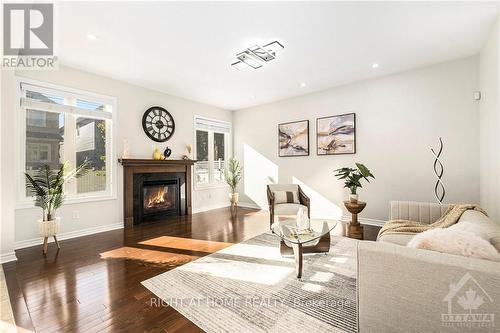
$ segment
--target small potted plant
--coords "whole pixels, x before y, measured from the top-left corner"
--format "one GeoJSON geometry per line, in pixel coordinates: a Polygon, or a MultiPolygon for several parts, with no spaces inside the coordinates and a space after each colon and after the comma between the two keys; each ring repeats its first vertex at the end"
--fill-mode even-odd
{"type": "Polygon", "coordinates": [[[358,198],[357,189],[362,187],[361,180],[364,179],[369,183],[369,178],[375,179],[374,175],[370,171],[367,167],[360,163],[356,163],[356,169],[347,167],[342,168],[334,170],[336,177],[340,180],[344,180],[344,187],[350,189],[350,193],[349,198],[351,202],[357,202],[358,198]]]}
{"type": "Polygon", "coordinates": [[[236,206],[239,200],[239,194],[235,191],[241,179],[242,168],[238,160],[232,157],[228,162],[228,166],[224,174],[226,183],[228,184],[231,189],[231,193],[229,195],[232,206],[236,206]]]}
{"type": "Polygon", "coordinates": [[[58,170],[51,169],[49,165],[45,165],[34,174],[32,175],[25,173],[27,190],[35,196],[35,206],[42,208],[42,218],[38,220],[40,236],[44,237],[44,243],[43,252],[47,253],[47,241],[48,237],[53,237],[59,248],[56,236],[59,232],[60,218],[55,215],[58,208],[63,204],[64,196],[63,185],[71,179],[83,176],[88,170],[89,163],[86,161],[78,167],[70,171],[67,170],[67,163],[61,165],[58,170]]]}

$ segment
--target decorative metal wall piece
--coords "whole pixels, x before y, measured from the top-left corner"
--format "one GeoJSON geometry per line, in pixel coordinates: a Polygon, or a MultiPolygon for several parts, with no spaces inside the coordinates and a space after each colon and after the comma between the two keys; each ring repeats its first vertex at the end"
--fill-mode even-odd
{"type": "Polygon", "coordinates": [[[444,172],[444,167],[440,159],[443,149],[444,145],[441,136],[439,139],[439,143],[440,145],[437,154],[433,148],[431,148],[431,151],[435,158],[433,166],[434,172],[436,176],[436,181],[434,189],[435,196],[440,205],[443,201],[446,194],[446,190],[443,181],[442,183],[442,179],[444,172]]]}

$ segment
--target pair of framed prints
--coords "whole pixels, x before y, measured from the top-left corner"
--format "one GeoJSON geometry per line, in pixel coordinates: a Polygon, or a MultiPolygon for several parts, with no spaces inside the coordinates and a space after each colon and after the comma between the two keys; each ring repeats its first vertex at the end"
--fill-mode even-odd
{"type": "MultiPolygon", "coordinates": [[[[316,119],[316,145],[317,155],[325,155],[356,154],[356,128],[355,113],[344,114],[319,118],[316,119]]],[[[278,125],[278,133],[279,157],[309,156],[310,145],[309,140],[309,120],[302,120],[293,122],[283,123],[278,125]]]]}

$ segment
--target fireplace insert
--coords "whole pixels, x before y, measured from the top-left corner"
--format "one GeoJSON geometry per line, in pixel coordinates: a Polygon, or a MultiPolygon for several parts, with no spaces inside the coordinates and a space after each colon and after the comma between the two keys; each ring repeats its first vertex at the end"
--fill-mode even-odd
{"type": "Polygon", "coordinates": [[[182,189],[184,185],[183,177],[179,177],[178,173],[163,173],[161,174],[140,174],[134,175],[134,224],[159,220],[174,216],[185,215],[185,200],[181,197],[182,189]]]}

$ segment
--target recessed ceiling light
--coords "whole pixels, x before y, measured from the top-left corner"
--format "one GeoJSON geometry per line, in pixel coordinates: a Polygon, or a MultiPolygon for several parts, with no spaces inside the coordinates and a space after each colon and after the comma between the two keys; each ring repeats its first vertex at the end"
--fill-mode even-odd
{"type": "Polygon", "coordinates": [[[372,65],[372,69],[373,67],[374,69],[379,67],[379,64],[377,63],[373,63],[372,65]]]}
{"type": "Polygon", "coordinates": [[[305,82],[301,82],[303,83],[300,83],[300,87],[306,87],[306,83],[305,82]]]}
{"type": "Polygon", "coordinates": [[[94,41],[97,40],[97,36],[93,34],[87,34],[87,38],[90,40],[94,41]]]}

